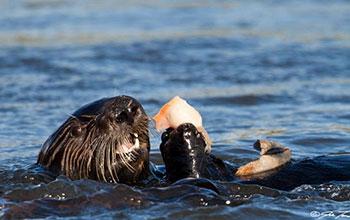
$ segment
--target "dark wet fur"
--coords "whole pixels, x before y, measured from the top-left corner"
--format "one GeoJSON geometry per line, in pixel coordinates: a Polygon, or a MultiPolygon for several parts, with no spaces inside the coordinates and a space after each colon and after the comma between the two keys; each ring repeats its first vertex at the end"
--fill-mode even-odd
{"type": "MultiPolygon", "coordinates": [[[[236,170],[235,166],[205,152],[205,143],[201,135],[198,136],[198,130],[191,124],[182,124],[176,130],[169,129],[163,133],[161,146],[160,147],[163,159],[166,166],[166,174],[168,179],[172,182],[187,178],[205,178],[209,180],[231,181],[235,181],[247,184],[256,184],[282,190],[291,190],[304,184],[317,184],[328,183],[332,181],[346,181],[350,180],[350,155],[326,156],[321,156],[310,159],[306,159],[298,161],[292,161],[284,166],[278,168],[252,177],[248,179],[244,178],[240,179],[234,176],[236,170]]],[[[204,188],[207,184],[211,190],[213,186],[204,181],[196,181],[196,184],[203,182],[204,188]]],[[[272,151],[266,153],[270,154],[277,153],[272,151]]],[[[257,148],[258,141],[255,145],[257,148]]]]}
{"type": "Polygon", "coordinates": [[[84,106],[79,109],[60,126],[48,139],[43,145],[39,154],[37,164],[55,172],[66,175],[72,179],[88,178],[106,182],[118,182],[130,184],[137,182],[140,179],[146,178],[149,174],[149,153],[150,147],[148,131],[148,124],[149,120],[142,107],[135,99],[127,96],[119,96],[112,98],[107,98],[99,100],[84,106]],[[132,142],[130,134],[137,133],[141,147],[127,154],[117,154],[116,150],[118,146],[127,141],[132,142]]]}
{"type": "Polygon", "coordinates": [[[230,166],[223,161],[205,152],[206,145],[204,140],[202,134],[198,132],[194,125],[186,123],[179,126],[176,130],[170,129],[163,133],[160,148],[165,165],[167,178],[172,182],[185,178],[191,177],[194,178],[206,178],[214,180],[222,180],[229,181],[234,179],[235,168],[230,166]]]}

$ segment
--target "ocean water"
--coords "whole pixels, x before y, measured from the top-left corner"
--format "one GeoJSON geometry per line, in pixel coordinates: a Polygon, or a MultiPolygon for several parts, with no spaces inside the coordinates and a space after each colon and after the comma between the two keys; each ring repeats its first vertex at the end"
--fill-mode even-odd
{"type": "MultiPolygon", "coordinates": [[[[140,189],[120,184],[109,184],[88,180],[71,181],[63,175],[50,182],[41,173],[29,169],[35,162],[42,143],[72,113],[82,105],[100,98],[124,94],[132,96],[141,102],[150,117],[157,113],[160,107],[176,95],[183,97],[202,114],[204,125],[213,141],[212,151],[215,156],[239,164],[248,162],[259,157],[259,153],[251,147],[256,139],[271,139],[289,147],[295,160],[325,155],[350,155],[350,1],[323,1],[312,0],[272,1],[210,1],[63,1],[19,0],[15,1],[0,1],[0,218],[38,218],[101,219],[105,218],[128,219],[333,219],[347,219],[350,215],[350,181],[337,181],[321,184],[300,186],[289,192],[256,185],[247,185],[235,182],[216,182],[227,190],[219,194],[190,185],[171,186],[164,188],[153,187],[140,189]],[[335,216],[323,216],[332,211],[335,216]],[[347,217],[339,215],[347,210],[347,217]]],[[[159,166],[163,165],[159,149],[160,135],[150,123],[151,161],[159,166]]]]}

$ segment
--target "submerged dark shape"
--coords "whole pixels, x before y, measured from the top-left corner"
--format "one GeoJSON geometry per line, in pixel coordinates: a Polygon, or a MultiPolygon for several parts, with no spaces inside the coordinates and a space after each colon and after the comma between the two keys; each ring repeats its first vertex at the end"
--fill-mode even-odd
{"type": "Polygon", "coordinates": [[[86,178],[106,182],[133,184],[141,179],[146,178],[149,174],[149,157],[150,145],[148,131],[148,126],[149,120],[144,110],[139,102],[133,98],[128,96],[119,96],[111,98],[105,98],[86,105],[80,108],[59,127],[46,141],[42,147],[38,157],[37,164],[55,172],[66,175],[72,179],[77,179],[86,178]]]}

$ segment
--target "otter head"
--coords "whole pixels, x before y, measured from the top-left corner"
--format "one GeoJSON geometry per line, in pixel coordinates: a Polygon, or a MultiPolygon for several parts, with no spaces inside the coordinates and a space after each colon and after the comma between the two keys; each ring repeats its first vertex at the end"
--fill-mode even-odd
{"type": "Polygon", "coordinates": [[[162,142],[160,146],[161,153],[166,167],[166,173],[169,180],[173,182],[180,179],[185,178],[191,177],[195,178],[199,178],[204,171],[205,173],[205,168],[204,164],[208,156],[206,149],[206,144],[202,135],[193,124],[189,123],[184,123],[175,130],[171,128],[167,129],[162,135],[162,142]]]}
{"type": "Polygon", "coordinates": [[[106,182],[118,182],[130,184],[137,182],[139,179],[147,177],[149,173],[149,157],[150,145],[148,131],[148,124],[149,120],[144,110],[139,102],[132,97],[124,96],[118,96],[116,97],[102,99],[86,105],[80,108],[59,127],[48,139],[43,145],[39,154],[37,163],[49,169],[68,176],[72,179],[88,178],[106,182]]]}

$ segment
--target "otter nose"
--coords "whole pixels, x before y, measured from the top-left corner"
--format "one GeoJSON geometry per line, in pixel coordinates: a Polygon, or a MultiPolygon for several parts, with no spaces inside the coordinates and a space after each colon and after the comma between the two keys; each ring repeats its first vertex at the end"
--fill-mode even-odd
{"type": "Polygon", "coordinates": [[[130,111],[129,113],[129,110],[125,109],[124,110],[118,111],[116,113],[116,122],[119,123],[124,123],[124,122],[131,125],[132,123],[133,125],[134,119],[132,115],[130,111]]]}

